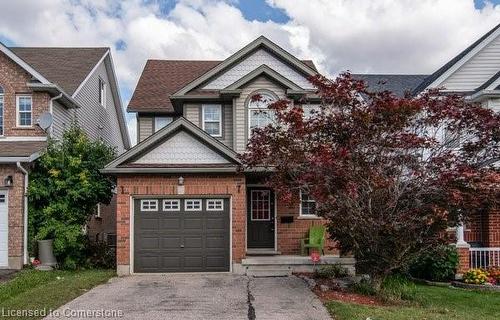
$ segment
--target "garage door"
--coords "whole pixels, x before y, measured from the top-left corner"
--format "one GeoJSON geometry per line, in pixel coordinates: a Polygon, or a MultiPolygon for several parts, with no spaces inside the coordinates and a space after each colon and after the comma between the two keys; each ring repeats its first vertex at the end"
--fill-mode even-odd
{"type": "Polygon", "coordinates": [[[137,199],[134,204],[134,272],[202,272],[229,271],[229,248],[230,238],[229,199],[225,198],[179,198],[165,199],[159,198],[137,199]]]}

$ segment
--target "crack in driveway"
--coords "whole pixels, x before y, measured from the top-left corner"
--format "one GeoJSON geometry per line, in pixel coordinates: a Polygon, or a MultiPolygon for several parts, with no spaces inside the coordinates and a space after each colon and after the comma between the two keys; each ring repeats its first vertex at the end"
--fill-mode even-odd
{"type": "Polygon", "coordinates": [[[247,278],[247,297],[248,313],[247,311],[248,320],[254,320],[256,319],[255,310],[254,305],[253,307],[254,296],[252,295],[250,287],[251,279],[248,275],[247,278]]]}

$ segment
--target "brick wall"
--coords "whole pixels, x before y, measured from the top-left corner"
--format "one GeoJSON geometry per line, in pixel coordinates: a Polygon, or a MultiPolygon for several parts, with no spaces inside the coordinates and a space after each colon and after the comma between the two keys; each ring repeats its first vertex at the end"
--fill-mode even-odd
{"type": "MultiPolygon", "coordinates": [[[[130,218],[130,197],[136,195],[172,195],[177,194],[177,188],[179,175],[163,175],[159,174],[147,175],[118,175],[117,182],[118,189],[117,200],[117,265],[130,265],[130,238],[129,234],[130,218]]],[[[245,254],[245,238],[246,226],[245,177],[241,175],[184,175],[183,173],[185,190],[184,194],[201,195],[232,195],[232,253],[234,262],[240,262],[245,254]]]]}
{"type": "Polygon", "coordinates": [[[117,201],[117,197],[118,196],[114,195],[109,205],[100,204],[100,217],[93,215],[90,220],[88,224],[88,235],[91,240],[107,241],[106,236],[108,234],[116,234],[116,217],[117,201]]]}
{"type": "Polygon", "coordinates": [[[0,164],[0,187],[4,190],[8,190],[8,244],[9,266],[11,268],[18,269],[22,267],[23,259],[23,245],[24,219],[23,215],[24,205],[23,199],[24,187],[24,175],[19,171],[15,165],[4,165],[0,164]],[[4,188],[3,186],[5,177],[9,175],[13,177],[13,186],[4,188]]]}
{"type": "Polygon", "coordinates": [[[35,125],[36,121],[42,113],[49,110],[49,103],[50,97],[47,93],[35,92],[28,88],[27,84],[31,79],[31,75],[10,59],[4,54],[0,52],[0,85],[4,90],[4,136],[44,136],[45,134],[42,129],[35,125]],[[32,94],[32,122],[33,126],[29,128],[20,128],[16,127],[16,94],[32,94]]]}
{"type": "Polygon", "coordinates": [[[465,240],[470,243],[476,243],[481,246],[490,247],[500,247],[500,209],[494,209],[487,213],[479,213],[472,216],[469,219],[466,223],[465,240]]]}
{"type": "MultiPolygon", "coordinates": [[[[300,240],[307,237],[309,228],[314,225],[320,225],[325,223],[325,219],[305,219],[299,217],[300,203],[300,198],[297,193],[296,200],[291,203],[285,203],[278,199],[277,206],[277,235],[278,251],[285,255],[300,254],[300,240]],[[280,216],[293,216],[293,223],[280,223],[280,216]]],[[[335,244],[332,240],[327,239],[325,247],[325,253],[332,254],[339,254],[335,244]]]]}

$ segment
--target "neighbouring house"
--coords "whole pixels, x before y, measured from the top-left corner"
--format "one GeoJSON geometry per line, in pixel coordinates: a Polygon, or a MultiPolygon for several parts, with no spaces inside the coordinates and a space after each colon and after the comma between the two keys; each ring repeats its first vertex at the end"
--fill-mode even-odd
{"type": "MultiPolygon", "coordinates": [[[[497,112],[500,112],[500,23],[444,65],[431,75],[367,75],[357,74],[353,77],[365,80],[372,90],[389,90],[399,95],[407,93],[416,95],[428,89],[441,88],[445,93],[462,95],[469,101],[478,103],[497,112]]],[[[456,245],[459,251],[460,263],[458,274],[461,274],[470,268],[500,266],[500,212],[497,208],[491,212],[485,212],[472,217],[462,225],[449,231],[456,231],[456,245]]]]}
{"type": "MultiPolygon", "coordinates": [[[[48,138],[60,139],[65,128],[75,121],[93,139],[102,139],[116,148],[118,153],[122,153],[129,148],[129,140],[111,55],[109,48],[70,48],[8,47],[0,43],[0,268],[19,269],[28,262],[27,241],[27,200],[26,193],[30,168],[32,164],[46,147],[48,138]]],[[[113,206],[101,209],[103,215],[107,210],[110,217],[114,217],[113,206]]],[[[98,230],[99,220],[93,223],[98,230]]],[[[115,226],[110,229],[114,234],[115,226]]]]}

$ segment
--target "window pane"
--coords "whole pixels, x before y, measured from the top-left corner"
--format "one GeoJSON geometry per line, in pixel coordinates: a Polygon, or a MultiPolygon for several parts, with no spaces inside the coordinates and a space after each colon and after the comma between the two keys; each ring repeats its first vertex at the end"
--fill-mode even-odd
{"type": "Polygon", "coordinates": [[[21,112],[19,116],[19,125],[23,126],[27,126],[31,125],[31,113],[27,112],[21,112]]]}
{"type": "Polygon", "coordinates": [[[156,117],[155,120],[155,132],[161,129],[173,121],[173,118],[171,117],[156,117]]]}
{"type": "Polygon", "coordinates": [[[31,98],[29,97],[19,97],[19,111],[31,111],[31,98]]]}
{"type": "Polygon", "coordinates": [[[250,129],[256,128],[260,128],[264,127],[273,122],[274,118],[274,113],[271,111],[269,111],[251,110],[250,113],[250,119],[249,123],[250,129]]]}
{"type": "Polygon", "coordinates": [[[219,127],[219,123],[217,122],[208,122],[206,123],[205,124],[205,130],[208,134],[213,135],[220,135],[219,127]]]}
{"type": "Polygon", "coordinates": [[[220,106],[213,106],[208,105],[204,106],[204,120],[207,121],[220,121],[221,110],[220,106]]]}

